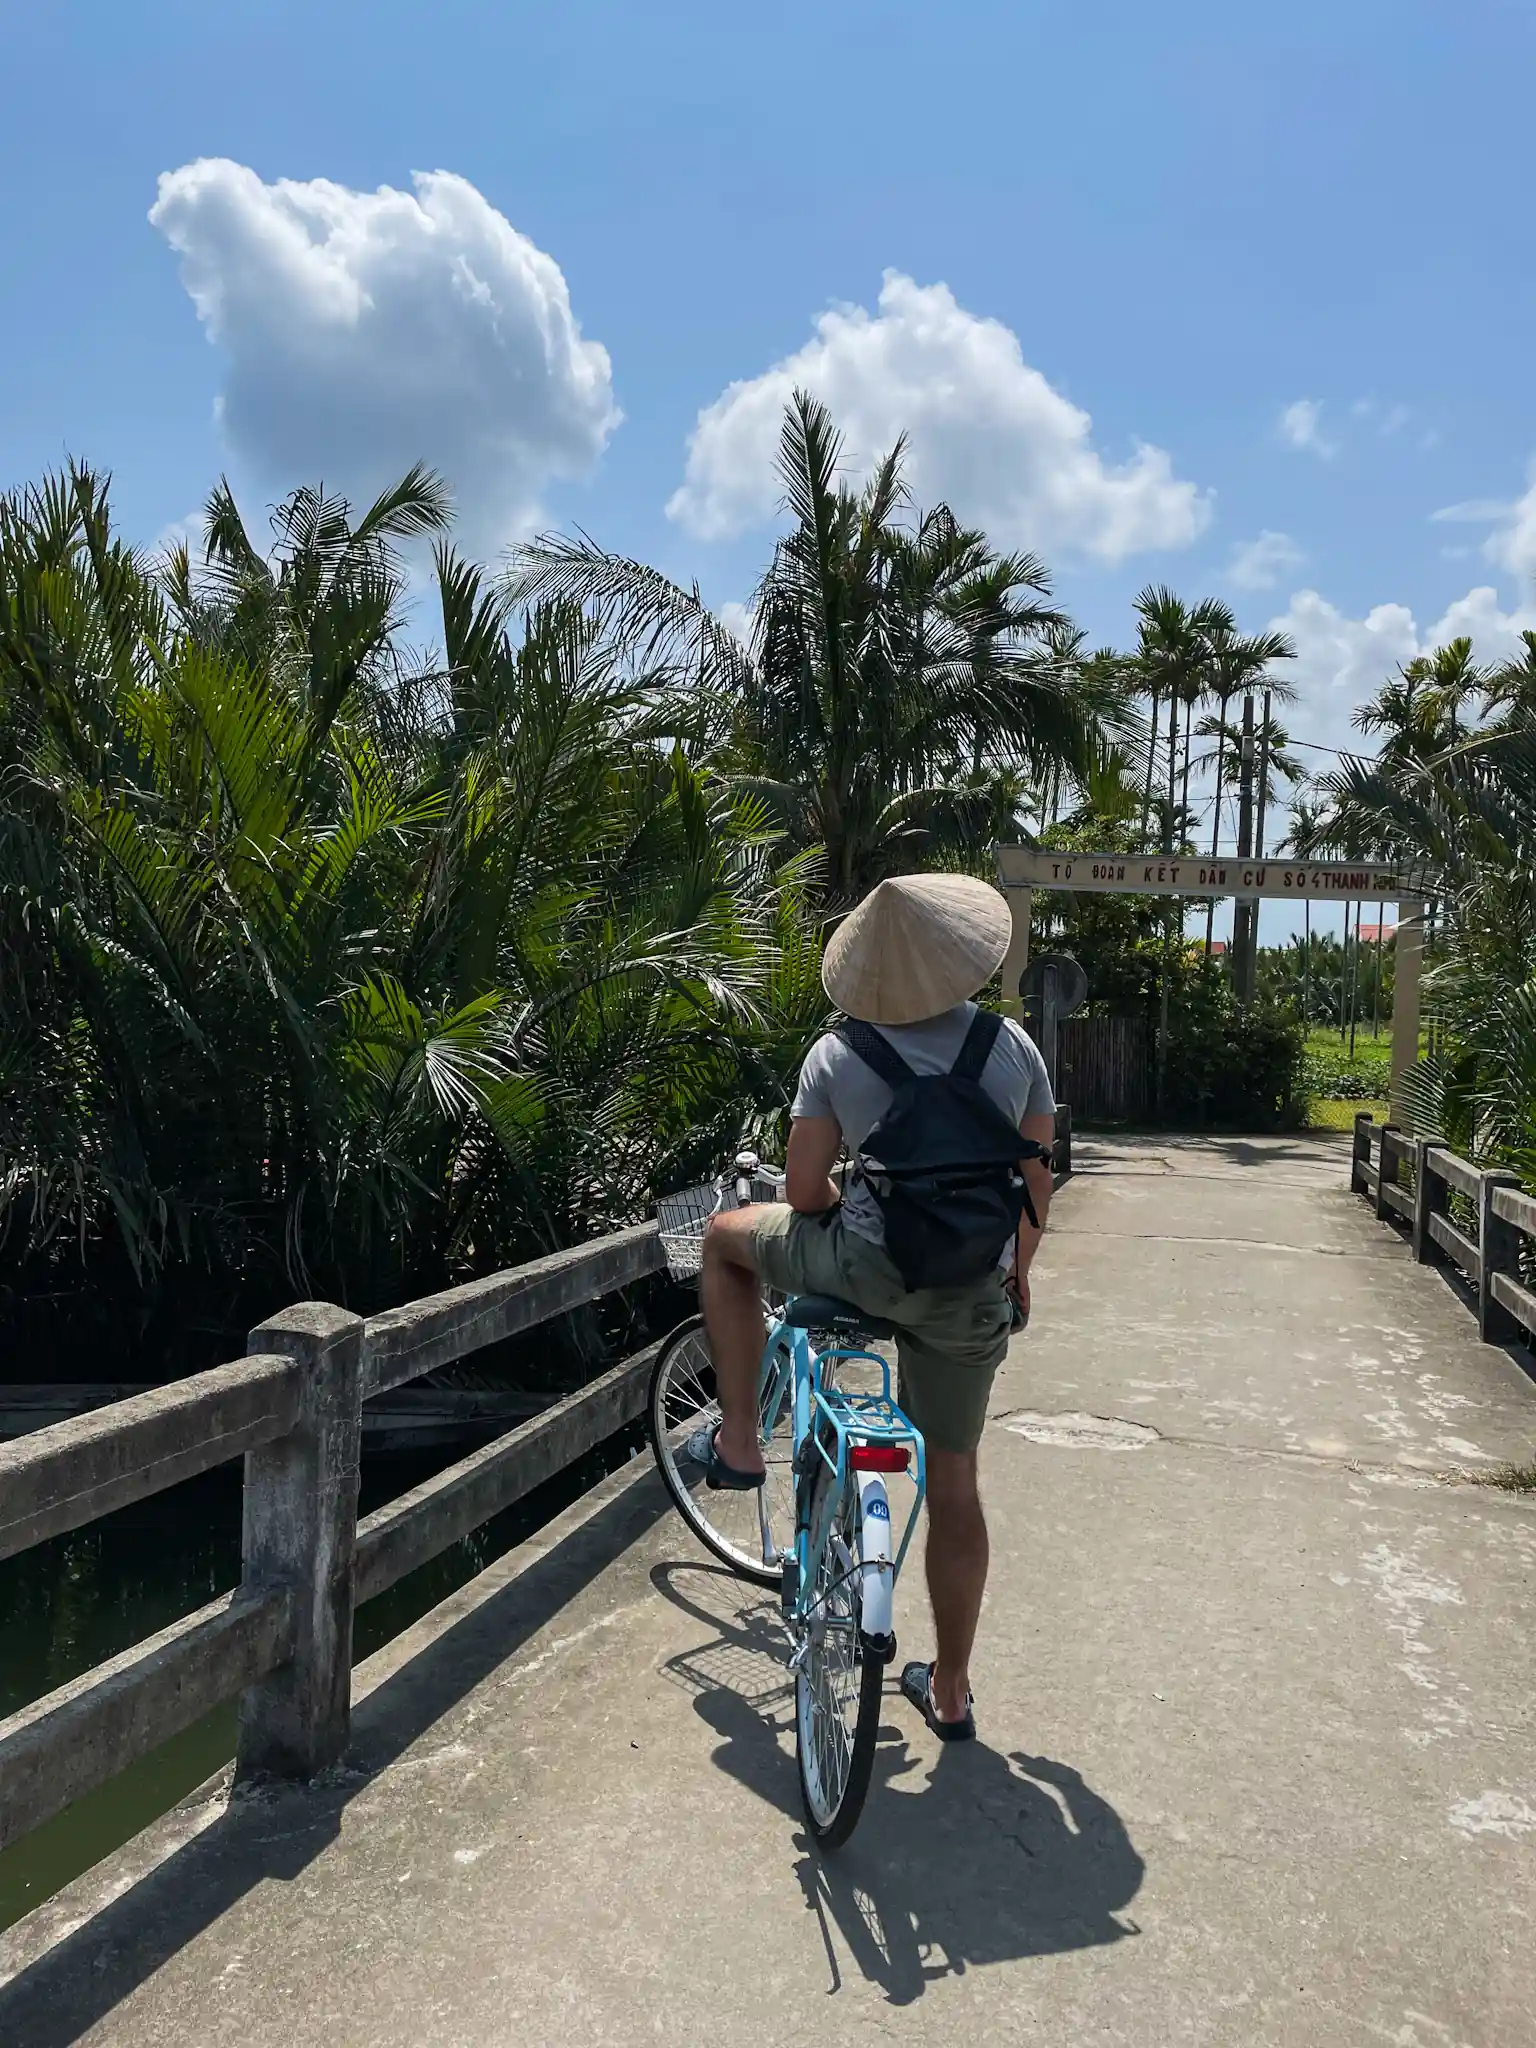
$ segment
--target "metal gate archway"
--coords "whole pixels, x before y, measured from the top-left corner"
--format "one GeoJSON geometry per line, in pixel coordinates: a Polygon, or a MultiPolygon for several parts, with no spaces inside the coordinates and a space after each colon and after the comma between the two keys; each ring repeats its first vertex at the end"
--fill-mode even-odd
{"type": "Polygon", "coordinates": [[[1392,866],[1363,862],[1315,862],[1213,857],[1045,852],[1020,845],[1000,844],[995,847],[998,879],[1012,911],[1012,936],[1002,971],[1004,1006],[1012,1015],[1021,1016],[1020,984],[1028,963],[1033,892],[1104,893],[1304,902],[1390,901],[1398,904],[1390,1084],[1393,1113],[1399,1113],[1402,1078],[1418,1057],[1420,986],[1427,891],[1423,877],[1392,866]]]}

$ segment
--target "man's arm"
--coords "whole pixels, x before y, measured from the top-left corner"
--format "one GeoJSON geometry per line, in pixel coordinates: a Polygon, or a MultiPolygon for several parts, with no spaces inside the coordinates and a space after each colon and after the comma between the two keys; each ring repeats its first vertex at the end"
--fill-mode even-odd
{"type": "MultiPolygon", "coordinates": [[[[1027,1312],[1029,1305],[1029,1269],[1046,1226],[1053,1189],[1052,1173],[1043,1161],[1036,1159],[1024,1163],[1023,1172],[1038,1221],[1038,1228],[1030,1224],[1027,1212],[1020,1219],[1012,1278],[1021,1307],[1027,1312]]],[[[1053,1143],[1055,1131],[1054,1114],[1031,1114],[1021,1119],[1020,1130],[1023,1137],[1047,1148],[1053,1143]]]]}
{"type": "Polygon", "coordinates": [[[786,1199],[791,1207],[802,1214],[821,1214],[839,1203],[840,1193],[830,1174],[842,1148],[842,1131],[835,1118],[812,1116],[792,1119],[786,1157],[786,1199]]]}

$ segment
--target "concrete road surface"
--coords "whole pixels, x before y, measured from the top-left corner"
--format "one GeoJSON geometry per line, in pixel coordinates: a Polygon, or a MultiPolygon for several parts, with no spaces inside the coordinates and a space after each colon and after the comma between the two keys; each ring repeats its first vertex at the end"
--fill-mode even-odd
{"type": "MultiPolygon", "coordinates": [[[[1509,1354],[1479,1344],[1465,1305],[1345,1192],[1345,1149],[1323,1140],[1083,1142],[1039,1265],[1034,1325],[999,1376],[983,1458],[995,1567],[976,1672],[980,1742],[941,1750],[892,1690],[868,1812],[849,1850],[822,1862],[799,1819],[789,1694],[772,1606],[699,1555],[642,1466],[614,1479],[361,1670],[354,1768],[312,1794],[195,1802],[0,1941],[0,2042],[11,2048],[74,2042],[275,2048],[462,2048],[547,2042],[833,2044],[875,2040],[1255,2048],[1530,2048],[1536,2041],[1536,1752],[1532,1724],[1536,1509],[1465,1477],[1536,1451],[1534,1391],[1509,1354]]],[[[918,1572],[897,1597],[906,1650],[930,1644],[918,1572]]]]}

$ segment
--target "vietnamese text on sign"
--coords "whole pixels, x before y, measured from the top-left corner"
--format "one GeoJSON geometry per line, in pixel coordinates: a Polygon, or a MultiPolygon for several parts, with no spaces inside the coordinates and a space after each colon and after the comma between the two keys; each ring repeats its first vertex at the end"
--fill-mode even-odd
{"type": "Polygon", "coordinates": [[[1199,857],[1061,853],[1001,845],[997,850],[999,878],[1004,887],[1095,892],[1321,899],[1413,900],[1422,894],[1422,886],[1400,870],[1368,863],[1308,862],[1199,857]]]}

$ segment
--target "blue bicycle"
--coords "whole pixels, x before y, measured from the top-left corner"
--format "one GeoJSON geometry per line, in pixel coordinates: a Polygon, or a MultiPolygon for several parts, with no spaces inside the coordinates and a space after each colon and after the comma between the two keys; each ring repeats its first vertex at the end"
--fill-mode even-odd
{"type": "MultiPolygon", "coordinates": [[[[650,1432],[660,1472],[683,1519],[711,1552],[744,1578],[777,1589],[792,1648],[799,1775],[808,1826],[820,1845],[833,1849],[849,1837],[867,1796],[878,1732],[884,1668],[895,1656],[894,1589],[916,1525],[926,1483],[923,1438],[892,1397],[889,1363],[870,1346],[894,1330],[846,1301],[816,1294],[764,1306],[765,1341],[759,1391],[760,1436],[768,1477],[763,1488],[749,1493],[707,1489],[703,1468],[687,1453],[688,1438],[718,1420],[714,1367],[702,1318],[692,1317],[669,1336],[654,1368],[649,1397],[650,1432]],[[916,1484],[901,1539],[893,1548],[890,1479],[908,1473],[916,1484]]],[[[697,1275],[707,1216],[729,1203],[772,1198],[782,1189],[782,1175],[744,1152],[731,1175],[660,1204],[661,1236],[674,1276],[697,1275]]]]}

